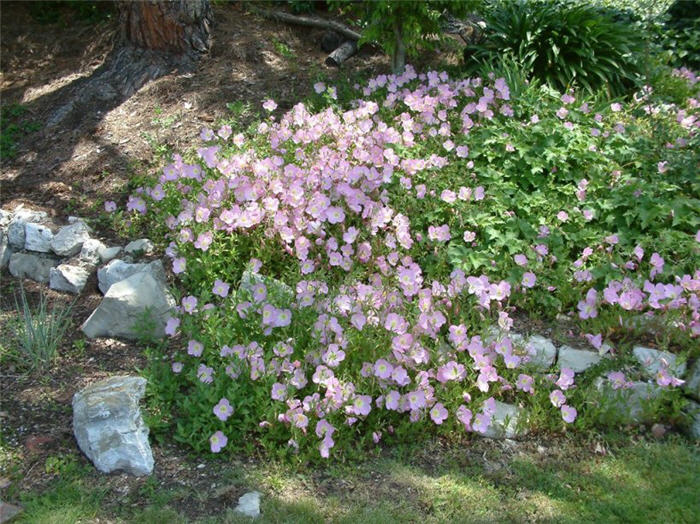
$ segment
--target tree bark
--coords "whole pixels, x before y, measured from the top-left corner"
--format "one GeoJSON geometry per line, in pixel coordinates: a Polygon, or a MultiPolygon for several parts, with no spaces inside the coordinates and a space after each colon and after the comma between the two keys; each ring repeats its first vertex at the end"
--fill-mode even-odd
{"type": "Polygon", "coordinates": [[[90,109],[96,105],[106,109],[116,106],[148,82],[158,78],[175,70],[192,71],[200,57],[208,51],[210,46],[210,28],[213,18],[209,0],[120,0],[118,4],[120,17],[120,30],[114,46],[102,65],[88,78],[77,83],[70,97],[59,105],[47,121],[47,126],[52,127],[67,122],[77,125],[94,112],[90,109]]]}

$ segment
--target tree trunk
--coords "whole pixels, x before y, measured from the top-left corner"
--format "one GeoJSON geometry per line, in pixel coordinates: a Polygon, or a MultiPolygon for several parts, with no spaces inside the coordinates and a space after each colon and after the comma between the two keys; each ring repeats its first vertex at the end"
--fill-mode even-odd
{"type": "Polygon", "coordinates": [[[116,106],[148,82],[158,78],[174,70],[189,71],[193,70],[199,58],[210,49],[210,27],[213,17],[209,0],[120,0],[118,4],[120,19],[120,32],[113,49],[104,62],[89,78],[77,85],[72,96],[51,115],[47,122],[49,128],[69,120],[74,126],[95,111],[90,110],[96,104],[105,109],[116,106]]]}
{"type": "Polygon", "coordinates": [[[396,20],[393,27],[395,38],[395,42],[392,57],[392,72],[397,75],[399,75],[403,73],[405,69],[406,53],[406,49],[403,37],[402,26],[400,20],[396,20]]]}

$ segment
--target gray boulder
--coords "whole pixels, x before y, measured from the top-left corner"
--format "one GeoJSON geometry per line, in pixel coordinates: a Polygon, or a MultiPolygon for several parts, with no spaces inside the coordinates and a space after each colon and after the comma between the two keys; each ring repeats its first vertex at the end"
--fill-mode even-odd
{"type": "Polygon", "coordinates": [[[25,223],[25,238],[24,249],[38,252],[47,253],[51,252],[51,241],[53,238],[53,233],[51,229],[45,225],[34,223],[25,223]]]}
{"type": "Polygon", "coordinates": [[[656,384],[638,381],[632,382],[630,388],[613,389],[608,380],[601,377],[595,381],[595,385],[601,395],[603,412],[607,415],[608,419],[616,423],[624,424],[652,422],[656,419],[652,404],[661,394],[663,389],[656,384]]]}
{"type": "Polygon", "coordinates": [[[36,211],[23,208],[16,209],[8,226],[7,232],[10,246],[17,250],[23,249],[25,244],[25,227],[28,222],[39,222],[47,217],[46,213],[42,211],[36,211]]]}
{"type": "Polygon", "coordinates": [[[112,285],[125,279],[137,273],[146,272],[150,273],[156,280],[165,282],[165,272],[162,262],[158,260],[148,263],[129,263],[119,259],[114,259],[105,266],[97,270],[98,282],[98,287],[102,293],[107,293],[112,285]]]}
{"type": "Polygon", "coordinates": [[[125,253],[128,255],[138,256],[140,254],[150,254],[154,251],[155,245],[148,239],[144,238],[133,241],[127,244],[124,249],[125,253]]]}
{"type": "Polygon", "coordinates": [[[532,335],[527,340],[525,346],[529,356],[528,366],[529,365],[539,370],[547,370],[553,365],[557,355],[557,351],[555,346],[550,339],[537,335],[532,335]]]}
{"type": "Polygon", "coordinates": [[[643,372],[650,378],[655,378],[657,373],[663,368],[667,368],[671,374],[678,377],[682,377],[685,372],[686,368],[685,362],[677,362],[677,356],[668,352],[640,346],[633,347],[633,354],[642,367],[643,372]]]}
{"type": "Polygon", "coordinates": [[[9,244],[9,240],[7,235],[5,231],[0,230],[0,270],[4,269],[8,266],[13,250],[9,244]]]}
{"type": "Polygon", "coordinates": [[[51,242],[51,248],[58,256],[69,257],[79,253],[84,242],[90,238],[90,234],[88,226],[83,221],[77,221],[69,225],[62,227],[55,235],[51,242]]]}
{"type": "Polygon", "coordinates": [[[260,516],[260,509],[261,493],[254,491],[253,492],[249,492],[240,497],[237,506],[234,510],[236,512],[252,518],[256,518],[260,516]]]}
{"type": "Polygon", "coordinates": [[[520,408],[516,406],[498,401],[495,401],[496,407],[495,411],[492,416],[492,421],[486,432],[479,434],[485,437],[497,439],[510,439],[525,435],[528,431],[522,427],[521,422],[522,413],[520,408]]]}
{"type": "Polygon", "coordinates": [[[558,365],[559,369],[568,368],[572,369],[576,373],[580,373],[597,364],[601,361],[602,356],[594,352],[586,350],[578,350],[566,345],[559,347],[558,360],[558,365]]]}
{"type": "Polygon", "coordinates": [[[165,325],[175,306],[175,301],[167,290],[164,282],[157,279],[149,272],[140,272],[112,285],[109,289],[98,307],[85,322],[81,328],[88,338],[102,337],[121,337],[129,339],[136,339],[143,334],[149,334],[154,337],[163,337],[165,325]],[[149,320],[150,333],[141,332],[144,320],[149,320]]]}
{"type": "Polygon", "coordinates": [[[17,278],[28,278],[37,282],[44,283],[49,281],[51,267],[58,265],[59,261],[52,257],[44,255],[29,253],[15,253],[10,257],[9,266],[9,270],[12,275],[17,278]]]}
{"type": "Polygon", "coordinates": [[[148,475],[152,473],[154,462],[148,439],[149,431],[142,418],[139,403],[145,392],[146,380],[141,377],[117,376],[92,384],[73,396],[73,429],[78,445],[99,471],[106,473],[122,470],[137,476],[148,475]]]}
{"type": "Polygon", "coordinates": [[[0,209],[0,228],[4,228],[9,224],[12,219],[12,214],[11,212],[6,210],[0,209]]]}
{"type": "Polygon", "coordinates": [[[118,246],[113,247],[105,247],[99,250],[100,259],[102,263],[107,263],[114,259],[122,252],[122,248],[118,246]]]}
{"type": "Polygon", "coordinates": [[[686,394],[691,397],[700,402],[700,359],[699,357],[690,368],[686,377],[686,382],[683,387],[686,394]]]}
{"type": "Polygon", "coordinates": [[[63,291],[75,294],[79,294],[85,286],[90,275],[89,271],[79,266],[65,264],[61,264],[56,267],[50,269],[49,282],[49,287],[54,290],[63,291]]]}
{"type": "Polygon", "coordinates": [[[107,247],[100,241],[96,239],[91,239],[89,238],[83,242],[79,255],[80,260],[92,266],[97,266],[102,261],[100,252],[107,247]]]}

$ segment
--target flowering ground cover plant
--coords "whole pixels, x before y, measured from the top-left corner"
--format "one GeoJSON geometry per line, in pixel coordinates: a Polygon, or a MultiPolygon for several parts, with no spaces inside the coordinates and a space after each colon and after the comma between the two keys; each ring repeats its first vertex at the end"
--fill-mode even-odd
{"type": "MultiPolygon", "coordinates": [[[[598,102],[525,82],[508,83],[498,75],[452,80],[444,71],[419,74],[409,66],[402,76],[380,76],[350,90],[353,100],[341,107],[336,90],[317,83],[318,100],[307,106],[299,103],[277,120],[275,101],[262,104],[270,116],[245,133],[226,125],[201,131],[202,144],[193,155],[175,156],[156,181],[139,189],[126,204],[133,217],[163,235],[181,293],[179,310],[165,328],[175,349],[149,369],[151,393],[158,414],[154,429],[175,426],[176,439],[218,454],[245,444],[324,457],[391,439],[411,438],[428,433],[488,433],[499,400],[523,406],[531,427],[555,429],[595,419],[589,374],[575,381],[572,369],[537,370],[528,347],[510,334],[515,319],[531,316],[553,321],[560,314],[576,320],[582,341],[596,350],[608,342],[618,357],[597,367],[615,373],[629,358],[624,339],[631,321],[656,322],[660,343],[684,357],[697,353],[700,319],[698,135],[698,98],[690,98],[681,105],[660,102],[649,87],[627,103],[598,102]]],[[[662,369],[656,381],[667,390],[661,401],[677,404],[680,379],[662,369]]],[[[610,381],[624,386],[629,377],[612,374],[610,381]]]]}

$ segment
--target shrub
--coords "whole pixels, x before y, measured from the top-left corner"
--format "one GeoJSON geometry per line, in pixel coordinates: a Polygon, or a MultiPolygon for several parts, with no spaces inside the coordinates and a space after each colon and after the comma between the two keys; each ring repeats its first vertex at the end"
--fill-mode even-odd
{"type": "MultiPolygon", "coordinates": [[[[628,104],[599,102],[574,92],[561,93],[537,82],[512,88],[498,75],[452,81],[446,73],[417,74],[410,66],[402,76],[378,76],[356,90],[350,109],[331,105],[315,113],[300,103],[278,120],[269,118],[241,134],[226,126],[201,131],[205,145],[166,166],[160,176],[131,196],[126,209],[161,230],[171,242],[166,251],[182,284],[179,314],[169,320],[166,332],[173,337],[172,353],[150,367],[151,398],[160,427],[175,427],[175,437],[199,450],[226,451],[239,445],[325,456],[394,439],[415,439],[427,433],[483,433],[491,423],[495,399],[518,403],[536,415],[541,427],[559,430],[576,418],[575,407],[586,417],[586,378],[574,387],[567,371],[553,375],[533,373],[527,348],[508,332],[520,315],[551,319],[565,313],[576,325],[582,339],[599,349],[606,338],[617,347],[623,326],[642,315],[658,320],[667,345],[686,344],[700,334],[697,213],[700,191],[696,176],[697,105],[657,105],[647,91],[628,104]]],[[[678,378],[661,374],[658,384],[674,386],[678,378]]],[[[331,89],[318,84],[319,100],[331,89]]],[[[270,99],[263,106],[272,113],[276,106],[270,99]]]]}
{"type": "Polygon", "coordinates": [[[573,86],[580,86],[592,94],[600,89],[607,90],[611,96],[627,92],[634,85],[640,70],[645,48],[643,32],[619,10],[608,9],[585,3],[575,3],[564,0],[518,0],[494,2],[485,13],[487,27],[483,40],[465,49],[466,66],[472,71],[482,62],[489,62],[504,54],[511,55],[520,62],[532,78],[536,78],[557,89],[566,90],[573,86]]]}
{"type": "Polygon", "coordinates": [[[661,39],[664,46],[671,51],[676,65],[689,67],[696,70],[700,68],[700,0],[678,0],[672,4],[667,13],[668,19],[661,34],[661,39]]]}

